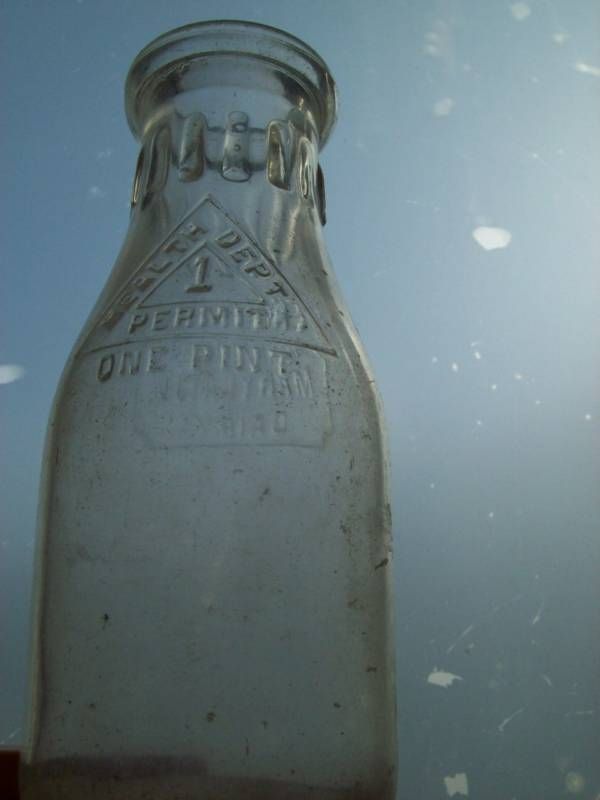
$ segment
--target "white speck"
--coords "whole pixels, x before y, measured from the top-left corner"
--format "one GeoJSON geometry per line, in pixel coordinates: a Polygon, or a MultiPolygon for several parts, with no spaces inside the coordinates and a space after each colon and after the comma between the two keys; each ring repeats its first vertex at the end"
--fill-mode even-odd
{"type": "Polygon", "coordinates": [[[483,421],[478,419],[477,421],[476,419],[476,424],[478,427],[482,427],[483,425],[483,421]]]}
{"type": "Polygon", "coordinates": [[[437,364],[439,360],[438,357],[434,356],[433,356],[431,360],[432,364],[437,364]]]}
{"type": "Polygon", "coordinates": [[[95,198],[102,198],[106,196],[104,192],[97,185],[93,185],[89,188],[88,192],[89,196],[95,198]]]}
{"type": "Polygon", "coordinates": [[[562,32],[557,32],[552,35],[553,40],[556,44],[560,45],[564,44],[564,43],[569,37],[570,36],[566,33],[562,32]]]}
{"type": "Polygon", "coordinates": [[[540,155],[536,152],[532,152],[531,155],[532,159],[537,160],[541,159],[540,158],[540,155]]]}
{"type": "Polygon", "coordinates": [[[479,340],[474,341],[470,342],[470,347],[473,348],[478,346],[482,342],[479,340]]]}
{"type": "Polygon", "coordinates": [[[483,249],[488,250],[501,249],[507,247],[511,241],[512,237],[511,233],[507,230],[502,228],[484,226],[480,226],[473,230],[472,235],[475,240],[483,249]]]}
{"type": "Polygon", "coordinates": [[[112,148],[107,148],[104,150],[102,150],[97,153],[97,159],[100,160],[107,159],[111,157],[113,153],[114,152],[112,148]]]}
{"type": "Polygon", "coordinates": [[[424,46],[424,52],[428,55],[435,57],[439,54],[439,50],[437,46],[433,44],[429,43],[424,46]]]}
{"type": "Polygon", "coordinates": [[[480,352],[481,351],[476,350],[473,354],[475,359],[477,360],[481,360],[482,356],[480,352]]]}
{"type": "Polygon", "coordinates": [[[535,400],[535,405],[538,406],[540,406],[542,403],[542,401],[538,399],[535,400]]]}
{"type": "Polygon", "coordinates": [[[491,384],[490,388],[493,392],[497,391],[498,385],[496,384],[491,384]]]}
{"type": "Polygon", "coordinates": [[[454,106],[454,99],[447,97],[439,100],[434,104],[433,111],[434,115],[438,117],[448,116],[451,112],[454,106]]]}
{"type": "Polygon", "coordinates": [[[462,68],[464,72],[468,72],[472,71],[472,67],[471,64],[468,63],[464,63],[462,68]]]}
{"type": "Polygon", "coordinates": [[[498,727],[498,731],[503,732],[506,725],[514,719],[518,715],[522,713],[525,710],[523,706],[508,717],[503,720],[498,727]]]}
{"type": "Polygon", "coordinates": [[[531,80],[532,83],[537,84],[541,81],[540,80],[539,77],[535,76],[531,76],[530,80],[531,80]]]}
{"type": "Polygon", "coordinates": [[[596,77],[600,77],[600,67],[592,65],[579,61],[574,66],[575,70],[583,74],[587,74],[596,77]]]}
{"type": "Polygon", "coordinates": [[[591,421],[592,419],[592,415],[588,413],[586,413],[584,417],[585,420],[587,421],[591,421]]]}
{"type": "Polygon", "coordinates": [[[444,778],[444,782],[447,793],[450,797],[454,796],[456,794],[460,794],[467,797],[469,792],[468,787],[468,781],[466,773],[458,773],[453,776],[447,776],[444,778]]]}
{"type": "Polygon", "coordinates": [[[545,674],[541,674],[540,677],[546,682],[548,686],[552,687],[554,685],[553,684],[549,676],[545,674]]]}
{"type": "Polygon", "coordinates": [[[526,19],[530,16],[531,12],[530,7],[526,3],[522,2],[518,2],[511,5],[510,8],[511,13],[514,19],[518,21],[522,21],[526,19]]]}
{"type": "Polygon", "coordinates": [[[494,519],[495,513],[494,511],[490,511],[488,514],[488,518],[490,519],[494,519]]]}
{"type": "Polygon", "coordinates": [[[463,680],[463,678],[457,675],[434,668],[434,669],[429,675],[427,679],[428,683],[445,688],[451,686],[454,682],[463,680]]]}
{"type": "Polygon", "coordinates": [[[9,384],[22,378],[25,374],[25,370],[23,366],[12,364],[0,364],[0,384],[9,384]]]}
{"type": "Polygon", "coordinates": [[[451,370],[456,373],[459,371],[459,365],[455,362],[454,361],[451,365],[451,370]]]}
{"type": "Polygon", "coordinates": [[[17,727],[16,729],[9,734],[6,738],[1,741],[0,740],[0,745],[2,745],[6,744],[12,740],[20,731],[22,727],[17,727]]]}
{"type": "Polygon", "coordinates": [[[515,372],[513,375],[513,376],[516,381],[519,381],[523,380],[523,374],[519,372],[515,372]]]}
{"type": "Polygon", "coordinates": [[[430,489],[435,489],[436,484],[433,482],[429,484],[430,489]]]}

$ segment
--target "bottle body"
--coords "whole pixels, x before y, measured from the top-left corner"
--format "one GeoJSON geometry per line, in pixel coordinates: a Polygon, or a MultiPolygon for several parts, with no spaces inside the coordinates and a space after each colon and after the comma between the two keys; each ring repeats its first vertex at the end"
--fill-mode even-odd
{"type": "Polygon", "coordinates": [[[263,128],[265,168],[253,168],[248,131],[253,109],[228,108],[223,130],[171,108],[145,135],[131,228],[110,280],[76,347],[60,384],[48,437],[41,509],[32,714],[23,780],[25,798],[43,797],[170,798],[257,796],[392,797],[395,755],[394,677],[390,598],[390,530],[385,448],[379,405],[370,374],[333,282],[321,234],[315,143],[294,117],[263,128]],[[187,137],[207,142],[214,133],[225,156],[214,169],[206,155],[200,177],[181,179],[187,137]]]}

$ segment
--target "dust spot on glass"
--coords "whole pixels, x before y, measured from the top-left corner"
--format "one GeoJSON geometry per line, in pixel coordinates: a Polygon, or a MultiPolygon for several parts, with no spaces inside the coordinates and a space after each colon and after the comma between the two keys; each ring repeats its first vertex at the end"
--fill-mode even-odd
{"type": "Polygon", "coordinates": [[[432,365],[433,364],[437,364],[439,361],[438,357],[437,356],[433,356],[431,360],[432,365]]]}
{"type": "Polygon", "coordinates": [[[522,381],[524,376],[523,375],[523,374],[519,372],[515,372],[513,375],[514,380],[518,381],[522,381]]]}
{"type": "Polygon", "coordinates": [[[498,385],[494,383],[495,384],[491,384],[490,387],[491,391],[496,392],[498,388],[498,385]]]}
{"type": "Polygon", "coordinates": [[[454,362],[451,365],[451,370],[455,373],[457,373],[459,371],[459,367],[458,363],[454,362]]]}
{"type": "Polygon", "coordinates": [[[468,779],[466,773],[457,773],[453,776],[449,775],[444,778],[444,782],[447,794],[451,797],[455,795],[459,795],[468,796],[469,792],[468,785],[468,779]]]}
{"type": "Polygon", "coordinates": [[[446,97],[439,100],[434,104],[433,109],[433,114],[438,117],[448,116],[451,112],[454,106],[454,101],[451,97],[446,97]]]}
{"type": "Polygon", "coordinates": [[[429,488],[433,490],[434,488],[435,490],[436,484],[433,482],[429,484],[429,488]]]}
{"type": "Polygon", "coordinates": [[[563,45],[568,38],[569,38],[569,34],[562,32],[555,32],[552,36],[552,40],[559,45],[563,45]]]}
{"type": "Polygon", "coordinates": [[[14,364],[0,364],[0,384],[9,384],[17,381],[24,377],[25,373],[24,367],[14,364]]]}
{"type": "Polygon", "coordinates": [[[92,198],[96,199],[105,198],[106,194],[100,187],[96,185],[91,185],[88,191],[88,195],[92,198]]]}
{"type": "Polygon", "coordinates": [[[585,779],[581,773],[574,771],[570,771],[565,776],[565,787],[566,791],[572,794],[578,794],[584,791],[585,785],[585,779]]]}
{"type": "Polygon", "coordinates": [[[481,352],[479,350],[475,350],[473,353],[475,360],[481,360],[482,358],[481,352]]]}
{"type": "Polygon", "coordinates": [[[96,156],[98,160],[102,160],[107,159],[111,157],[114,151],[112,148],[109,147],[105,149],[98,152],[96,156]]]}
{"type": "Polygon", "coordinates": [[[490,511],[488,514],[488,519],[493,520],[495,516],[495,512],[494,511],[490,511]]]}
{"type": "Polygon", "coordinates": [[[444,21],[437,19],[434,23],[431,29],[425,33],[424,37],[423,52],[428,55],[434,58],[442,58],[449,55],[450,47],[450,39],[448,26],[444,21]]]}
{"type": "Polygon", "coordinates": [[[580,61],[578,61],[574,66],[575,70],[581,73],[596,77],[600,77],[600,67],[593,65],[580,61]]]}
{"type": "Polygon", "coordinates": [[[522,21],[528,18],[531,14],[531,9],[527,3],[522,2],[513,3],[510,7],[510,12],[514,19],[518,21],[522,21]]]}
{"type": "Polygon", "coordinates": [[[454,682],[463,680],[462,677],[455,674],[434,668],[434,670],[428,675],[427,680],[428,683],[445,688],[452,686],[454,682]]]}
{"type": "Polygon", "coordinates": [[[423,49],[426,54],[431,56],[436,57],[440,55],[440,46],[441,40],[439,34],[434,31],[430,31],[425,34],[425,41],[423,49]]]}
{"type": "Polygon", "coordinates": [[[476,422],[476,426],[478,427],[482,427],[483,425],[483,421],[479,419],[477,419],[476,422]]]}
{"type": "Polygon", "coordinates": [[[505,248],[511,243],[512,235],[508,230],[497,227],[479,226],[473,230],[472,235],[476,242],[485,250],[492,250],[505,248]]]}
{"type": "Polygon", "coordinates": [[[592,420],[592,416],[590,413],[586,413],[584,416],[585,421],[590,421],[592,420]]]}

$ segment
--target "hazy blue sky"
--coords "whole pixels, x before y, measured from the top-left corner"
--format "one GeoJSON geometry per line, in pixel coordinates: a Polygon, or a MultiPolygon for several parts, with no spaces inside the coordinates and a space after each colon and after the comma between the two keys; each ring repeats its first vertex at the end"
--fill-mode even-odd
{"type": "Polygon", "coordinates": [[[125,120],[122,97],[125,73],[138,50],[161,31],[199,19],[244,17],[284,28],[306,40],[324,56],[337,80],[341,98],[339,123],[322,158],[328,197],[327,241],[336,272],[378,377],[389,423],[396,546],[401,798],[443,799],[467,781],[470,796],[487,800],[549,800],[571,796],[594,799],[600,791],[597,745],[600,740],[600,493],[599,272],[600,234],[600,8],[595,0],[376,0],[158,2],[153,0],[28,2],[13,0],[2,5],[1,88],[4,119],[0,165],[3,228],[0,363],[24,368],[0,367],[1,438],[0,629],[0,744],[17,745],[22,737],[22,701],[37,487],[44,432],[52,396],[65,359],[112,266],[128,223],[128,200],[137,151],[125,120]],[[586,783],[579,795],[569,795],[566,786],[576,772],[586,783]]]}

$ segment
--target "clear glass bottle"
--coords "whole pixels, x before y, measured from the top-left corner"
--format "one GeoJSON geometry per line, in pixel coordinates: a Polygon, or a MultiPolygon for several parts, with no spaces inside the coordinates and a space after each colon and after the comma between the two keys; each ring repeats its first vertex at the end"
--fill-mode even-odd
{"type": "Polygon", "coordinates": [[[127,117],[141,148],[133,187],[131,224],[118,260],[68,362],[55,401],[48,433],[40,509],[29,731],[21,782],[25,800],[255,798],[393,798],[396,754],[391,582],[391,540],[385,443],[377,391],[327,258],[323,237],[325,199],[318,155],[336,119],[336,89],[325,63],[309,46],[282,31],[247,22],[221,21],[189,25],[157,38],[135,59],[126,82],[127,117]]]}

